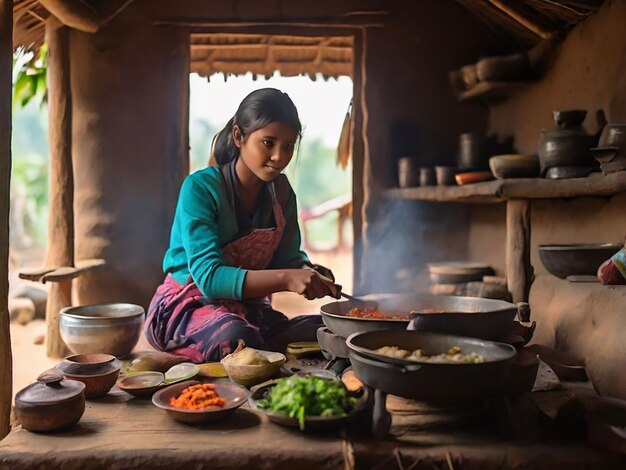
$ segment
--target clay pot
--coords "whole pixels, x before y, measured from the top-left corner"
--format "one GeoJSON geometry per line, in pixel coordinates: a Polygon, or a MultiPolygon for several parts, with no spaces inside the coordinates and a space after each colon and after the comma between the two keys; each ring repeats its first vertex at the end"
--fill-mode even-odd
{"type": "Polygon", "coordinates": [[[599,136],[589,134],[581,127],[586,115],[586,110],[569,110],[567,111],[554,111],[554,118],[556,125],[556,130],[549,132],[543,131],[538,144],[538,154],[540,159],[542,175],[551,167],[586,167],[593,168],[595,164],[590,149],[596,145],[599,136]]]}
{"type": "Polygon", "coordinates": [[[500,179],[515,178],[534,177],[539,176],[540,168],[539,161],[536,156],[528,156],[517,154],[511,154],[509,155],[495,155],[489,159],[489,165],[492,172],[495,177],[500,179]]]}
{"type": "Polygon", "coordinates": [[[95,398],[106,395],[113,386],[117,380],[121,366],[121,362],[111,355],[105,354],[85,354],[81,355],[70,356],[61,361],[56,367],[66,378],[81,382],[85,385],[85,389],[84,393],[86,398],[95,398]]]}
{"type": "Polygon", "coordinates": [[[591,149],[591,153],[598,162],[600,162],[603,173],[606,174],[624,170],[626,169],[626,124],[608,124],[604,129],[602,133],[597,147],[591,149]]]}
{"type": "Polygon", "coordinates": [[[455,167],[437,166],[436,165],[435,170],[437,185],[444,186],[456,186],[457,184],[454,176],[458,173],[458,168],[455,167]]]}
{"type": "Polygon", "coordinates": [[[15,401],[15,409],[18,420],[25,429],[36,432],[46,432],[66,428],[78,422],[84,413],[85,405],[84,384],[73,380],[65,380],[61,374],[53,370],[45,372],[39,376],[36,383],[29,385],[16,394],[15,401]]]}

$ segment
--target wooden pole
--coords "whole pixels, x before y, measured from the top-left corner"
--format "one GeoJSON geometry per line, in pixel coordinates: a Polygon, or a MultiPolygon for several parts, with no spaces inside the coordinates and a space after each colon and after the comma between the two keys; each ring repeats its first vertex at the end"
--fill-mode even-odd
{"type": "MultiPolygon", "coordinates": [[[[49,52],[47,81],[48,91],[50,164],[49,185],[49,208],[48,241],[45,266],[74,266],[74,225],[73,202],[74,185],[71,151],[71,123],[72,119],[71,106],[69,50],[68,42],[69,36],[69,29],[61,24],[55,17],[49,17],[46,26],[46,39],[49,52]]],[[[60,282],[51,283],[46,308],[47,334],[46,340],[48,357],[61,357],[67,354],[67,349],[60,336],[59,327],[59,312],[61,308],[71,305],[71,278],[60,282]]]]}
{"type": "Polygon", "coordinates": [[[12,358],[8,301],[9,222],[11,157],[11,118],[12,74],[12,54],[13,0],[0,0],[0,439],[4,438],[10,430],[10,419],[12,395],[12,358]]]}
{"type": "Polygon", "coordinates": [[[508,289],[511,293],[514,302],[528,302],[530,286],[533,276],[533,269],[530,263],[530,246],[531,234],[530,201],[525,199],[514,199],[507,201],[506,224],[506,274],[508,289]]]}

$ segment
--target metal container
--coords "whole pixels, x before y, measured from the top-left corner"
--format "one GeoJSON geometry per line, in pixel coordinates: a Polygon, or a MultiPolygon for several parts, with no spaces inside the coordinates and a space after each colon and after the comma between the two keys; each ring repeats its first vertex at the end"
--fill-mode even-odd
{"type": "Polygon", "coordinates": [[[120,357],[129,354],[137,343],[141,334],[145,312],[142,306],[126,303],[111,303],[62,308],[60,312],[60,331],[62,339],[70,349],[77,354],[104,353],[120,357]]]}
{"type": "Polygon", "coordinates": [[[54,431],[72,426],[81,419],[85,409],[84,383],[72,380],[65,380],[61,374],[52,370],[43,373],[38,377],[37,382],[29,385],[17,393],[15,399],[15,409],[17,417],[22,426],[29,431],[40,432],[54,431]]]}
{"type": "Polygon", "coordinates": [[[369,386],[396,395],[412,399],[443,403],[474,403],[487,396],[502,391],[502,383],[516,353],[515,348],[508,344],[492,342],[458,336],[426,332],[390,330],[354,334],[347,339],[352,366],[359,378],[369,386]],[[376,349],[385,346],[394,346],[409,350],[421,349],[428,355],[444,354],[453,347],[459,347],[463,353],[478,353],[486,359],[483,363],[454,363],[418,362],[388,357],[375,353],[376,349]]]}
{"type": "Polygon", "coordinates": [[[396,319],[359,318],[346,316],[351,308],[362,308],[363,304],[350,301],[334,302],[322,306],[320,310],[323,322],[334,333],[345,338],[356,332],[361,332],[394,329],[407,329],[430,331],[489,339],[493,339],[505,336],[513,324],[514,318],[518,311],[518,305],[499,300],[467,297],[420,294],[388,294],[366,296],[369,306],[374,306],[382,311],[397,315],[405,315],[396,319]]]}
{"type": "Polygon", "coordinates": [[[423,187],[430,186],[434,186],[437,184],[435,172],[434,168],[420,168],[420,178],[419,185],[423,187]]]}
{"type": "Polygon", "coordinates": [[[626,170],[626,124],[617,124],[613,123],[606,126],[602,133],[597,147],[591,148],[591,152],[596,160],[601,163],[601,167],[604,174],[608,174],[614,172],[626,170]]]}

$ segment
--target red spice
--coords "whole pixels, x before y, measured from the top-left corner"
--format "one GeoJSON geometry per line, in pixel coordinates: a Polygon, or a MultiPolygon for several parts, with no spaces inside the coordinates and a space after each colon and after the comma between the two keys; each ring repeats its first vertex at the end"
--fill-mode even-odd
{"type": "Polygon", "coordinates": [[[225,400],[219,396],[215,390],[215,385],[209,383],[207,384],[198,384],[185,388],[178,397],[172,397],[170,400],[170,405],[176,408],[194,410],[200,410],[209,407],[223,407],[225,404],[225,400]]]}

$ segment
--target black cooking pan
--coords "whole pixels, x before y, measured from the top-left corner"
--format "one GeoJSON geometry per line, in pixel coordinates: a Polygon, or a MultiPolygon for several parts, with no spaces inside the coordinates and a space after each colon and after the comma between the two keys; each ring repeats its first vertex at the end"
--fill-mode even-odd
{"type": "Polygon", "coordinates": [[[503,389],[503,382],[516,352],[514,347],[508,344],[494,342],[465,337],[428,332],[397,330],[383,330],[353,334],[347,340],[350,361],[355,372],[361,381],[372,388],[403,397],[440,404],[479,404],[482,399],[499,392],[503,389]],[[456,364],[406,361],[376,354],[375,350],[384,346],[395,346],[409,350],[422,349],[427,356],[445,353],[452,347],[458,346],[464,354],[472,352],[479,354],[485,358],[485,362],[481,363],[456,364]]]}
{"type": "Polygon", "coordinates": [[[321,307],[320,311],[325,325],[335,334],[346,337],[358,332],[372,331],[388,329],[408,329],[446,333],[485,339],[495,339],[505,336],[511,327],[518,308],[515,304],[499,300],[456,296],[437,296],[425,294],[385,294],[362,297],[368,303],[346,301],[329,303],[321,307]],[[362,309],[364,305],[375,306],[380,310],[399,316],[394,320],[347,317],[347,312],[354,307],[362,309]]]}

